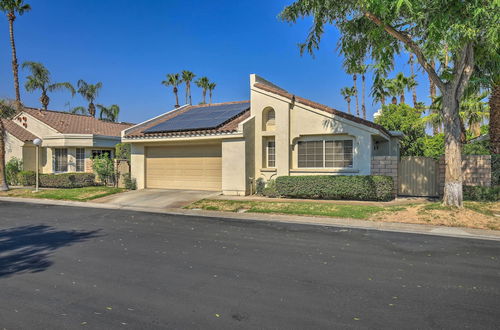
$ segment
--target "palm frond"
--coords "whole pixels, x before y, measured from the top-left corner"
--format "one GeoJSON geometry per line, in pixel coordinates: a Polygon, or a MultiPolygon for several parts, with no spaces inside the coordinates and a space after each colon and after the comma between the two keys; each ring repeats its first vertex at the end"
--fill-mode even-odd
{"type": "Polygon", "coordinates": [[[75,114],[84,114],[84,115],[88,113],[87,108],[86,108],[82,106],[77,106],[79,107],[76,107],[70,110],[69,112],[75,114]]]}

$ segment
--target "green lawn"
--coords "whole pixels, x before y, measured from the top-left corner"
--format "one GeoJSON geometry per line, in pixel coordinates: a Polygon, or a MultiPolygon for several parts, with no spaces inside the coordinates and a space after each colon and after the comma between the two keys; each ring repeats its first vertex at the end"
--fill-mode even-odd
{"type": "Polygon", "coordinates": [[[61,200],[84,201],[88,201],[125,191],[125,189],[119,188],[99,186],[93,186],[91,187],[60,189],[53,189],[41,190],[36,193],[31,189],[13,189],[6,192],[1,192],[0,196],[32,198],[37,198],[61,200]]]}
{"type": "Polygon", "coordinates": [[[215,200],[203,199],[186,207],[191,209],[198,208],[206,210],[233,212],[244,210],[255,213],[272,213],[302,215],[325,216],[332,217],[345,218],[366,219],[375,214],[381,212],[399,211],[405,208],[398,206],[380,206],[366,205],[340,204],[309,202],[271,202],[249,201],[215,200]]]}

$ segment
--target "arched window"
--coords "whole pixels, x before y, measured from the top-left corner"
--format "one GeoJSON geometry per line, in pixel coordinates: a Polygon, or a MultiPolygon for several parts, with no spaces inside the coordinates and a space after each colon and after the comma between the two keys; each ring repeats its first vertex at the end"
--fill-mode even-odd
{"type": "Polygon", "coordinates": [[[263,126],[263,130],[266,131],[274,130],[275,128],[275,113],[274,109],[270,108],[266,108],[263,112],[263,121],[262,119],[263,126]]]}

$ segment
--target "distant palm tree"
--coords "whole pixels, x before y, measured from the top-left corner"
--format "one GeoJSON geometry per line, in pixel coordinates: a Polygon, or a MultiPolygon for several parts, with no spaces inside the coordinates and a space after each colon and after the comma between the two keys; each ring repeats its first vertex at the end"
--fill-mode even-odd
{"type": "Polygon", "coordinates": [[[76,91],[89,103],[87,110],[83,107],[78,107],[74,108],[71,112],[76,113],[80,112],[84,114],[87,112],[90,116],[95,117],[96,113],[96,108],[93,102],[94,102],[97,97],[102,86],[101,82],[94,84],[90,84],[80,79],[77,83],[78,90],[76,91]]]}
{"type": "Polygon", "coordinates": [[[180,74],[177,73],[173,74],[166,74],[167,80],[162,81],[161,83],[167,87],[169,86],[173,86],[173,90],[176,100],[176,102],[175,107],[178,108],[179,107],[178,90],[178,85],[182,84],[182,80],[179,75],[180,74]]]}
{"type": "Polygon", "coordinates": [[[210,82],[208,78],[206,77],[202,77],[195,81],[196,85],[200,88],[202,88],[203,104],[206,104],[206,93],[209,87],[210,82]]]}
{"type": "Polygon", "coordinates": [[[416,88],[417,84],[416,81],[416,77],[414,69],[414,65],[415,61],[414,59],[414,55],[411,51],[409,54],[409,60],[411,77],[414,81],[415,83],[411,85],[412,95],[413,101],[413,105],[416,109],[418,105],[418,104],[416,88]]]}
{"type": "Polygon", "coordinates": [[[100,110],[100,120],[113,122],[117,122],[120,110],[119,106],[115,104],[114,104],[108,107],[98,104],[97,106],[100,110]]]}
{"type": "Polygon", "coordinates": [[[362,76],[362,111],[363,119],[366,119],[366,115],[365,96],[365,75],[367,71],[367,66],[365,65],[360,65],[358,69],[359,72],[362,76]]]}
{"type": "Polygon", "coordinates": [[[393,78],[393,91],[398,94],[399,94],[400,98],[400,103],[405,103],[405,90],[410,88],[409,87],[409,80],[408,78],[404,76],[404,74],[400,72],[396,76],[394,80],[393,78]]]}
{"type": "Polygon", "coordinates": [[[14,84],[16,97],[16,101],[20,106],[21,102],[19,84],[18,66],[16,50],[14,34],[14,22],[16,18],[16,13],[20,16],[31,9],[30,5],[23,2],[23,0],[0,0],[0,10],[6,13],[9,22],[10,40],[12,52],[12,68],[14,79],[14,84]]]}
{"type": "Polygon", "coordinates": [[[212,97],[213,91],[216,87],[216,83],[212,82],[208,84],[209,96],[210,105],[212,102],[212,97]]]}
{"type": "Polygon", "coordinates": [[[475,91],[471,88],[468,88],[465,93],[466,94],[462,99],[459,106],[459,112],[463,122],[466,124],[468,129],[474,137],[480,136],[481,132],[480,128],[485,119],[489,118],[489,107],[486,101],[482,101],[490,94],[486,91],[481,92],[475,91]]]}
{"type": "Polygon", "coordinates": [[[62,89],[66,89],[70,91],[73,97],[75,93],[75,88],[68,82],[56,83],[52,83],[50,77],[50,72],[46,69],[42,63],[34,62],[25,62],[21,65],[23,69],[27,68],[32,74],[26,77],[25,88],[28,92],[32,92],[36,90],[41,90],[42,94],[40,100],[44,110],[47,110],[50,100],[49,95],[48,97],[47,92],[51,92],[62,89]]]}
{"type": "Polygon", "coordinates": [[[341,94],[344,98],[347,103],[348,107],[348,113],[351,114],[351,110],[350,106],[351,100],[351,96],[353,96],[355,95],[355,91],[354,87],[345,87],[341,89],[341,94]]]}
{"type": "Polygon", "coordinates": [[[192,72],[187,70],[183,70],[182,73],[182,79],[186,85],[186,104],[188,104],[192,105],[191,85],[191,83],[196,75],[192,72]]]}
{"type": "Polygon", "coordinates": [[[380,102],[382,106],[384,106],[386,102],[386,98],[389,94],[388,93],[388,88],[387,90],[388,84],[387,79],[379,75],[375,75],[372,86],[371,93],[374,102],[380,102]]]}
{"type": "Polygon", "coordinates": [[[5,156],[5,143],[6,131],[2,120],[9,120],[16,114],[16,110],[17,106],[12,104],[9,102],[4,100],[0,100],[0,191],[5,191],[9,190],[8,183],[6,179],[5,166],[6,161],[5,156]]]}

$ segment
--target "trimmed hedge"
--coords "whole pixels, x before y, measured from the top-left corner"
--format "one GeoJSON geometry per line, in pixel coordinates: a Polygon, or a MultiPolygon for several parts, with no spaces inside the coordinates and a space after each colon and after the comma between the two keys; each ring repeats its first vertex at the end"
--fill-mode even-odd
{"type": "Polygon", "coordinates": [[[283,176],[276,179],[276,190],[277,194],[284,197],[312,199],[330,199],[361,200],[386,201],[393,199],[393,179],[389,176],[283,176]]]}
{"type": "Polygon", "coordinates": [[[35,171],[22,171],[17,174],[17,180],[19,185],[26,186],[34,186],[36,183],[36,175],[35,171]]]}
{"type": "Polygon", "coordinates": [[[491,187],[475,186],[464,186],[463,189],[464,200],[477,201],[500,201],[500,186],[491,187]]]}
{"type": "Polygon", "coordinates": [[[62,173],[60,174],[40,174],[39,179],[41,187],[54,188],[76,188],[92,186],[96,186],[95,178],[95,174],[91,173],[62,173]]]}

